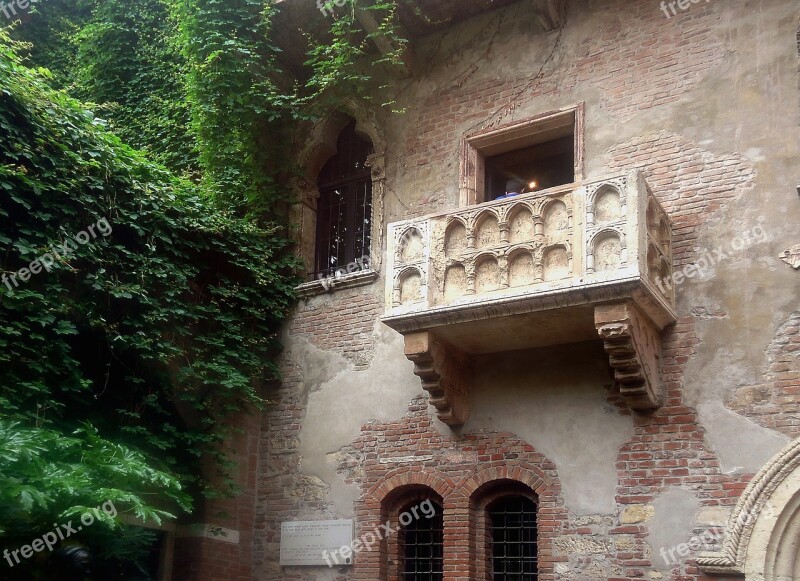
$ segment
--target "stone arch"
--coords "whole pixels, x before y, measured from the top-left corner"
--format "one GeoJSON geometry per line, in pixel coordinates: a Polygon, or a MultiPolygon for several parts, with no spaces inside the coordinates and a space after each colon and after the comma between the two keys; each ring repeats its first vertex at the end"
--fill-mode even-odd
{"type": "Polygon", "coordinates": [[[596,184],[594,189],[587,198],[588,220],[590,225],[601,225],[615,222],[624,217],[626,200],[624,183],[613,181],[596,184]]]}
{"type": "Polygon", "coordinates": [[[398,538],[393,532],[397,530],[399,512],[410,502],[428,497],[444,507],[454,490],[446,478],[435,470],[420,466],[397,468],[389,472],[369,488],[366,494],[360,502],[357,512],[360,530],[367,534],[369,530],[376,531],[374,535],[379,538],[379,543],[371,550],[361,552],[355,564],[355,579],[398,579],[397,560],[389,557],[398,553],[398,538]],[[387,522],[390,523],[389,531],[381,531],[376,527],[387,522]]]}
{"type": "Polygon", "coordinates": [[[536,279],[536,274],[535,263],[532,250],[526,246],[521,246],[511,250],[508,255],[508,265],[509,287],[515,287],[526,286],[534,283],[536,279]]]}
{"type": "Polygon", "coordinates": [[[528,204],[520,202],[511,207],[507,213],[507,218],[509,230],[509,242],[514,243],[526,242],[533,240],[535,235],[535,227],[534,212],[528,204]]]}
{"type": "Polygon", "coordinates": [[[571,219],[570,209],[564,201],[559,199],[554,199],[547,202],[542,209],[542,215],[544,234],[547,236],[552,236],[564,233],[569,231],[571,219]]]}
{"type": "Polygon", "coordinates": [[[376,153],[382,154],[385,150],[385,140],[382,129],[373,114],[354,104],[343,107],[343,112],[335,113],[316,122],[306,134],[306,138],[294,156],[295,163],[304,170],[307,179],[314,181],[317,175],[325,164],[336,152],[336,143],[339,135],[344,128],[355,119],[356,123],[356,132],[371,142],[376,153]]]}
{"type": "Polygon", "coordinates": [[[760,581],[788,581],[800,580],[800,477],[800,438],[789,444],[766,464],[750,483],[740,498],[728,521],[722,550],[716,553],[706,552],[699,555],[698,564],[703,571],[710,573],[744,576],[747,580],[760,581]]]}
{"type": "Polygon", "coordinates": [[[445,232],[445,254],[449,257],[453,257],[460,256],[468,246],[468,228],[464,221],[457,217],[453,217],[448,223],[445,232]]]}
{"type": "Polygon", "coordinates": [[[397,249],[399,253],[399,262],[405,264],[417,262],[424,257],[425,247],[423,236],[418,227],[414,226],[410,226],[405,229],[400,237],[400,241],[397,249]]]}
{"type": "Polygon", "coordinates": [[[457,262],[448,266],[445,270],[443,284],[443,290],[444,300],[448,302],[455,300],[467,294],[469,290],[466,269],[462,263],[457,262]]]}
{"type": "Polygon", "coordinates": [[[623,233],[614,228],[608,227],[600,230],[593,235],[588,242],[587,269],[590,273],[606,271],[612,271],[627,264],[627,254],[625,237],[623,233]]]}
{"type": "Polygon", "coordinates": [[[404,269],[398,274],[394,289],[399,296],[399,301],[400,305],[406,305],[423,301],[424,283],[422,272],[417,268],[412,266],[404,269]]]}
{"type": "Polygon", "coordinates": [[[501,239],[500,228],[500,220],[497,214],[490,210],[484,210],[475,218],[474,225],[474,231],[476,239],[476,246],[478,249],[491,248],[499,244],[501,239]]]}
{"type": "Polygon", "coordinates": [[[316,216],[319,193],[316,179],[325,164],[336,152],[337,140],[343,129],[355,119],[355,132],[372,143],[374,153],[367,158],[372,174],[372,247],[369,265],[376,272],[380,270],[382,255],[381,249],[383,241],[385,182],[385,157],[386,141],[383,130],[372,112],[365,109],[354,101],[345,103],[342,110],[303,128],[302,140],[292,153],[293,164],[301,170],[302,175],[288,180],[297,201],[292,208],[291,224],[296,225],[293,234],[298,254],[305,264],[307,273],[312,270],[316,235],[316,216]]]}
{"type": "Polygon", "coordinates": [[[498,290],[503,287],[504,274],[501,269],[500,262],[495,254],[491,252],[484,252],[475,257],[475,289],[478,294],[498,290]]]}

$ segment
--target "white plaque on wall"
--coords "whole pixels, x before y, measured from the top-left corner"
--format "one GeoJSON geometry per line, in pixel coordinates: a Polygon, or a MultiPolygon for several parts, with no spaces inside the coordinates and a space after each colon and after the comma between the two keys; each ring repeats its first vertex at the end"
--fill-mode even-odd
{"type": "Polygon", "coordinates": [[[353,520],[340,520],[283,522],[281,526],[280,553],[280,566],[305,566],[330,565],[330,556],[327,562],[324,556],[338,551],[343,547],[350,547],[353,541],[353,520]]]}

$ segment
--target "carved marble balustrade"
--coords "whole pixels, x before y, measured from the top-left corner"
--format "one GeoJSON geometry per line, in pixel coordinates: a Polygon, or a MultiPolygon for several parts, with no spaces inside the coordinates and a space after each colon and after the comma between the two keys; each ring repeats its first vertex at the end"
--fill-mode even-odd
{"type": "Polygon", "coordinates": [[[469,356],[599,339],[603,339],[620,392],[634,410],[645,411],[659,407],[662,395],[659,365],[661,330],[674,321],[674,292],[671,284],[672,266],[671,221],[639,172],[635,172],[517,196],[442,213],[389,224],[385,323],[405,335],[407,356],[414,362],[441,420],[451,425],[463,424],[469,412],[469,356]]]}

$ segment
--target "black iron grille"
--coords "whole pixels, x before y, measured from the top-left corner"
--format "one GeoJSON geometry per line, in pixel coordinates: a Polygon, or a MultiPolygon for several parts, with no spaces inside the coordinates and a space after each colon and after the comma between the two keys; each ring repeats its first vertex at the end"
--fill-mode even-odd
{"type": "Polygon", "coordinates": [[[508,496],[500,499],[491,505],[488,510],[491,529],[492,557],[492,581],[536,581],[538,577],[536,504],[530,499],[520,496],[508,496]]]}

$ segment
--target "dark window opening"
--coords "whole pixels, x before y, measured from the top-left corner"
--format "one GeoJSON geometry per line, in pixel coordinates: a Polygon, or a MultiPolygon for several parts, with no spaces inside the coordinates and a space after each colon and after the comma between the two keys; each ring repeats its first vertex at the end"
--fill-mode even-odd
{"type": "Polygon", "coordinates": [[[521,496],[507,496],[496,501],[487,508],[490,524],[492,581],[536,581],[538,577],[537,534],[537,525],[536,504],[528,498],[521,496]]]}
{"type": "Polygon", "coordinates": [[[443,581],[443,512],[441,506],[435,502],[430,502],[436,511],[429,519],[430,509],[422,510],[419,503],[405,511],[401,516],[401,528],[399,538],[399,545],[402,564],[401,578],[405,581],[443,581]],[[410,517],[417,514],[418,518],[413,518],[406,524],[402,520],[406,515],[410,517]]]}
{"type": "Polygon", "coordinates": [[[485,158],[485,184],[486,200],[494,200],[508,195],[537,191],[575,182],[574,135],[569,135],[553,140],[485,158]]]}
{"type": "Polygon", "coordinates": [[[313,274],[319,277],[333,276],[338,268],[346,268],[352,264],[362,264],[361,259],[369,255],[372,231],[372,185],[370,169],[367,165],[367,158],[373,152],[371,143],[357,135],[354,121],[341,132],[337,145],[337,153],[325,165],[319,174],[318,183],[320,194],[317,211],[315,270],[313,274]]]}

